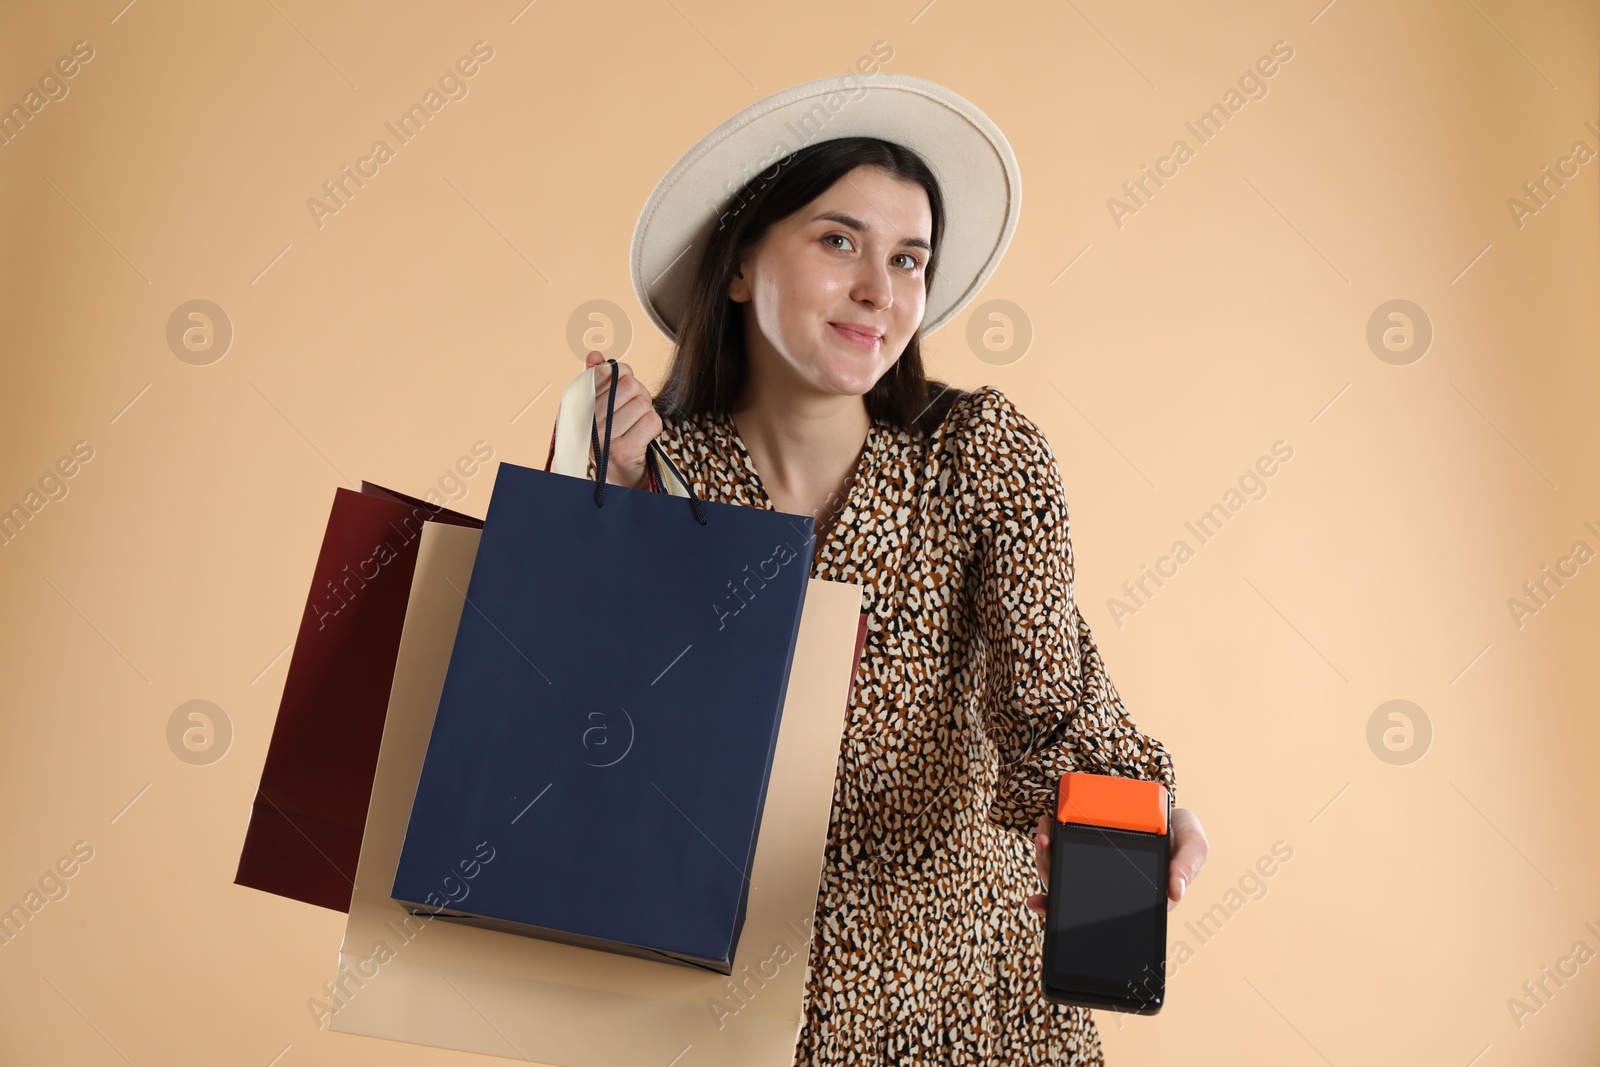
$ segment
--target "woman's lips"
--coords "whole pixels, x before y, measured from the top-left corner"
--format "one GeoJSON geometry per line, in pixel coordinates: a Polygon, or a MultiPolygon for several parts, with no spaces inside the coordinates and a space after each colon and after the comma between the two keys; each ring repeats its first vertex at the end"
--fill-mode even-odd
{"type": "Polygon", "coordinates": [[[852,329],[833,323],[829,323],[830,327],[852,344],[866,351],[874,351],[880,343],[880,338],[875,335],[852,329]]]}

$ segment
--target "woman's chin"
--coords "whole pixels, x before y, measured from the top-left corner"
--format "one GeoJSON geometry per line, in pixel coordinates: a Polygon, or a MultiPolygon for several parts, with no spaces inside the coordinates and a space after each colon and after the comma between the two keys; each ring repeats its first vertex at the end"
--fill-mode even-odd
{"type": "Polygon", "coordinates": [[[861,396],[869,392],[889,367],[876,357],[860,357],[854,363],[831,361],[822,368],[816,379],[820,388],[841,395],[861,396]]]}
{"type": "Polygon", "coordinates": [[[877,378],[865,378],[859,375],[850,375],[825,379],[821,384],[821,388],[830,393],[841,396],[861,397],[868,393],[876,383],[877,378]]]}

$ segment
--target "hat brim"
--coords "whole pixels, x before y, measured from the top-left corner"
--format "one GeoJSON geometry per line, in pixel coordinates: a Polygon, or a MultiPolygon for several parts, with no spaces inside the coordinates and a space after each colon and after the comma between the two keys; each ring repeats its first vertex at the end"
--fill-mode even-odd
{"type": "Polygon", "coordinates": [[[735,194],[752,176],[769,173],[790,153],[812,142],[852,136],[869,136],[900,143],[924,158],[939,183],[946,210],[936,273],[928,298],[921,332],[926,336],[947,322],[976,295],[997,266],[1013,234],[1020,209],[1020,175],[1014,153],[998,127],[972,103],[935,82],[909,75],[882,72],[869,75],[842,75],[801,84],[759,100],[722,122],[680,157],[657,184],[638,217],[632,238],[630,273],[635,293],[654,324],[674,342],[691,287],[695,262],[725,213],[736,209],[735,194]]]}

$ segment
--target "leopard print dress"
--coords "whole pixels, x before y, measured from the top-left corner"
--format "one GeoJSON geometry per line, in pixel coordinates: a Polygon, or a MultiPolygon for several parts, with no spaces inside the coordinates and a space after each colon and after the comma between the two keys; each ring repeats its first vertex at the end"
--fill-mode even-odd
{"type": "MultiPolygon", "coordinates": [[[[1158,780],[1175,789],[1172,760],[1161,742],[1139,733],[1108,677],[1092,636],[1075,603],[1067,507],[1057,463],[1044,434],[995,387],[961,394],[932,438],[874,419],[841,512],[816,549],[812,577],[862,583],[868,626],[841,745],[795,1065],[1095,1065],[1104,1063],[1101,1040],[1089,1010],[1052,1004],[1039,994],[1044,921],[1024,901],[1040,889],[1031,837],[1036,817],[1052,811],[1059,774],[1075,769],[1158,780]]],[[[658,442],[702,499],[773,509],[750,456],[729,416],[666,417],[658,442]]]]}

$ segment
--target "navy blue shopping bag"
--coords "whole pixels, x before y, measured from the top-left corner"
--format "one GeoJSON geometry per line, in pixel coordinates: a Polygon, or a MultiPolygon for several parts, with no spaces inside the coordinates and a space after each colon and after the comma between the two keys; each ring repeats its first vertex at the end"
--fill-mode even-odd
{"type": "Polygon", "coordinates": [[[811,523],[805,517],[603,484],[610,446],[595,434],[590,386],[588,427],[598,461],[595,480],[503,463],[499,467],[391,894],[413,910],[490,928],[728,973],[743,923],[751,870],[814,546],[811,523]]]}

